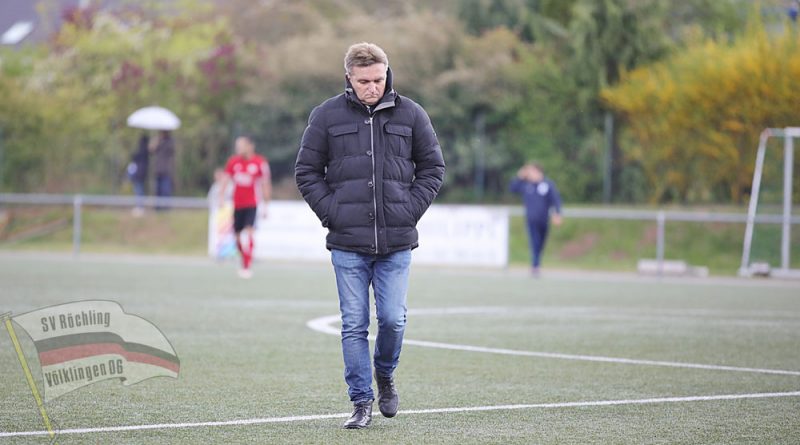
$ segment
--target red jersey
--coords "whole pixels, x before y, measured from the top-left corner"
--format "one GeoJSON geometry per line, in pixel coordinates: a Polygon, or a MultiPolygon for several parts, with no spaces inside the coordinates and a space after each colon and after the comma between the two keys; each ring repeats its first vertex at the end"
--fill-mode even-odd
{"type": "Polygon", "coordinates": [[[231,157],[226,164],[225,171],[232,179],[235,186],[233,195],[234,207],[236,209],[252,207],[256,207],[258,203],[258,197],[256,187],[260,180],[271,181],[269,165],[266,159],[256,154],[247,159],[237,155],[231,157]]]}

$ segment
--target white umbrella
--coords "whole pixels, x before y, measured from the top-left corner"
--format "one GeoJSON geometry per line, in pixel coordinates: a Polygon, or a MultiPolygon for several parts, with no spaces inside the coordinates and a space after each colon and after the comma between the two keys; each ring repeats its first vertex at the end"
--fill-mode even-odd
{"type": "Polygon", "coordinates": [[[151,130],[175,130],[179,128],[181,124],[180,120],[174,113],[167,109],[156,106],[150,106],[138,110],[131,114],[127,119],[127,125],[130,127],[151,130]]]}

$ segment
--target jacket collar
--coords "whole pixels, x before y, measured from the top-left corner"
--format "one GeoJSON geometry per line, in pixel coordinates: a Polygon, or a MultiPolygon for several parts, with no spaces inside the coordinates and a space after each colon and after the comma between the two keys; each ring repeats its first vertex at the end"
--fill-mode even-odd
{"type": "Polygon", "coordinates": [[[387,67],[387,75],[385,91],[384,95],[377,104],[371,107],[368,107],[361,102],[356,96],[349,78],[345,77],[345,96],[350,104],[354,105],[361,108],[370,114],[383,109],[394,107],[399,96],[393,88],[393,75],[391,67],[387,67]]]}

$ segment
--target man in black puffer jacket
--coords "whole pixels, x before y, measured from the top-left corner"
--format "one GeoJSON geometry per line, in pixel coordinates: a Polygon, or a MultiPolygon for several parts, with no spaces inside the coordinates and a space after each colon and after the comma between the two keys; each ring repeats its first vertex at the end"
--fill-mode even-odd
{"type": "Polygon", "coordinates": [[[342,318],[342,344],[348,393],[354,405],[353,416],[345,423],[344,428],[363,428],[370,424],[374,395],[371,387],[372,371],[368,339],[369,313],[369,285],[374,289],[378,322],[378,331],[373,359],[381,414],[392,418],[397,412],[399,399],[394,385],[393,372],[397,367],[406,319],[406,299],[411,250],[418,246],[417,223],[437,195],[443,181],[445,166],[441,150],[429,117],[422,107],[392,90],[392,75],[385,52],[375,44],[359,43],[350,47],[345,57],[346,89],[344,93],[327,100],[312,111],[302,140],[295,167],[296,182],[304,198],[328,230],[327,247],[331,252],[337,282],[342,318]]]}

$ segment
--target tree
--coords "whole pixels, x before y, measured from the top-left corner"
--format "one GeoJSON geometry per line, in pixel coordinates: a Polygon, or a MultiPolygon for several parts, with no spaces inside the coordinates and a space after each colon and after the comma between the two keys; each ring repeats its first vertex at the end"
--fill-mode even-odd
{"type": "MultiPolygon", "coordinates": [[[[505,168],[507,151],[495,144],[494,135],[503,121],[495,114],[513,92],[506,87],[505,67],[514,63],[520,40],[504,27],[480,36],[469,36],[455,18],[421,8],[407,10],[375,27],[376,18],[358,10],[323,22],[309,33],[256,44],[254,54],[269,54],[269,63],[260,65],[244,102],[237,108],[236,121],[242,129],[255,134],[259,146],[269,157],[277,178],[290,177],[299,139],[311,109],[325,99],[343,91],[344,79],[342,60],[346,48],[354,42],[363,40],[377,42],[388,51],[397,91],[421,103],[429,113],[436,128],[449,165],[448,186],[451,190],[473,187],[477,162],[481,162],[476,139],[475,122],[483,118],[486,123],[483,161],[488,170],[489,182],[505,168]]],[[[308,9],[303,16],[313,17],[314,12],[308,9]]]]}
{"type": "MultiPolygon", "coordinates": [[[[614,193],[615,200],[639,199],[640,175],[635,164],[624,162],[618,150],[617,133],[606,134],[605,125],[610,116],[607,106],[600,100],[600,91],[619,82],[621,72],[659,60],[682,47],[687,40],[696,39],[698,29],[715,35],[728,33],[739,25],[734,16],[738,0],[690,0],[674,3],[651,0],[575,0],[561,3],[558,9],[546,2],[540,2],[538,12],[566,28],[566,35],[553,34],[536,42],[517,66],[514,84],[518,101],[509,117],[509,124],[500,132],[517,162],[527,159],[540,159],[554,179],[563,184],[565,198],[569,200],[599,201],[603,198],[604,160],[610,139],[612,149],[614,193]]],[[[509,166],[508,175],[514,170],[509,166]]]]}
{"type": "Polygon", "coordinates": [[[38,161],[44,165],[44,179],[36,183],[14,184],[20,189],[105,191],[118,189],[128,155],[136,137],[136,131],[125,127],[125,119],[133,110],[146,105],[158,104],[174,110],[185,123],[179,134],[179,156],[178,183],[187,190],[196,190],[206,185],[212,169],[219,163],[229,133],[226,127],[231,103],[237,100],[242,90],[240,78],[243,74],[237,45],[228,31],[226,21],[198,2],[183,2],[195,6],[177,14],[157,14],[152,9],[66,10],[64,25],[48,44],[47,51],[37,51],[28,73],[14,80],[26,94],[47,99],[41,111],[42,129],[38,134],[49,151],[38,161]]]}
{"type": "MultiPolygon", "coordinates": [[[[14,190],[34,188],[44,182],[45,172],[45,161],[48,155],[46,140],[43,136],[46,130],[44,114],[46,98],[40,95],[26,94],[23,86],[19,80],[2,72],[0,76],[0,97],[4,97],[0,104],[0,190],[14,190]]],[[[8,55],[4,54],[3,58],[6,63],[8,55]]]]}
{"type": "Polygon", "coordinates": [[[787,32],[771,37],[757,19],[747,34],[732,42],[725,39],[708,39],[659,63],[626,73],[620,85],[605,90],[602,95],[606,103],[624,116],[627,126],[627,135],[623,148],[627,160],[641,165],[646,175],[652,202],[676,201],[683,202],[725,201],[740,203],[750,184],[759,135],[764,128],[797,125],[797,105],[800,101],[800,91],[796,87],[796,79],[800,78],[800,40],[797,32],[787,32]]]}
{"type": "Polygon", "coordinates": [[[458,13],[459,17],[463,22],[466,30],[474,35],[479,35],[487,31],[501,27],[507,28],[519,36],[522,41],[529,42],[544,40],[554,37],[564,38],[567,34],[565,27],[572,7],[576,0],[464,0],[459,2],[458,13]]]}
{"type": "MultiPolygon", "coordinates": [[[[211,2],[207,0],[145,1],[123,0],[110,9],[77,9],[65,14],[67,25],[46,44],[28,53],[23,75],[3,63],[5,86],[41,102],[42,108],[18,107],[30,114],[11,116],[17,124],[36,130],[24,143],[47,148],[47,157],[35,150],[28,165],[40,165],[41,180],[19,183],[19,189],[116,191],[137,132],[124,126],[125,116],[138,107],[158,103],[176,111],[185,123],[178,135],[181,193],[199,193],[206,186],[211,170],[225,159],[234,136],[245,131],[255,137],[259,151],[269,157],[277,180],[287,182],[285,190],[293,191],[292,166],[310,108],[343,90],[342,53],[350,43],[366,40],[376,42],[388,50],[398,91],[421,103],[428,111],[439,134],[448,164],[448,178],[442,197],[453,200],[483,200],[501,197],[519,163],[532,158],[542,161],[570,201],[600,201],[603,182],[604,125],[613,107],[599,99],[601,90],[614,87],[625,73],[678,52],[707,36],[733,36],[741,20],[737,9],[744,0],[485,0],[434,2],[423,0],[319,0],[300,2],[291,0],[211,2]]],[[[639,199],[644,170],[628,156],[619,155],[615,161],[615,200],[639,199]]],[[[7,150],[22,146],[22,132],[9,129],[5,137],[7,150]]],[[[612,146],[629,143],[630,132],[612,146]]],[[[24,159],[15,149],[10,158],[24,159]]]]}

